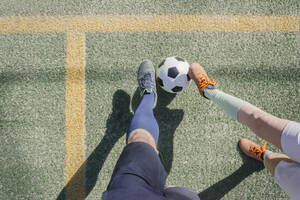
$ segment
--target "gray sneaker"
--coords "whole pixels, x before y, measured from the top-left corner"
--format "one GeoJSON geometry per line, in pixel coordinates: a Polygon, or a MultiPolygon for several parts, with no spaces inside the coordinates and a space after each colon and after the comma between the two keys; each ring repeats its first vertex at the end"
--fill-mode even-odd
{"type": "Polygon", "coordinates": [[[156,105],[157,99],[157,95],[155,77],[155,70],[150,60],[144,60],[140,65],[138,72],[138,77],[137,77],[140,90],[141,90],[141,96],[148,93],[148,94],[153,92],[155,97],[153,107],[153,109],[156,105]]]}

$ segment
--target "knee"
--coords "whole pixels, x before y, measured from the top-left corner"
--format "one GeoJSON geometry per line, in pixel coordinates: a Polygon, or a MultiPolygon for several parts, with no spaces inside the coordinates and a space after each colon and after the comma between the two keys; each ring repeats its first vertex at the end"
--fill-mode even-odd
{"type": "Polygon", "coordinates": [[[137,129],[133,130],[129,135],[128,142],[129,145],[129,143],[138,142],[142,142],[146,143],[150,145],[157,151],[156,146],[156,144],[154,139],[152,135],[147,131],[143,129],[137,129]]]}

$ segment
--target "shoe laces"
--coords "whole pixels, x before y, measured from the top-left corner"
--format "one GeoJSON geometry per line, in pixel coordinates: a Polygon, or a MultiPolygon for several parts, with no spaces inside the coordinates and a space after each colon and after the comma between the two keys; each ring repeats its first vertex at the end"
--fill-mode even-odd
{"type": "Polygon", "coordinates": [[[151,73],[146,73],[140,80],[140,86],[142,90],[141,92],[144,93],[145,91],[150,92],[152,92],[154,87],[154,83],[152,79],[151,73]]]}
{"type": "Polygon", "coordinates": [[[213,85],[213,87],[216,83],[216,80],[215,79],[207,78],[209,77],[205,74],[199,74],[197,77],[198,82],[200,89],[204,89],[205,88],[209,85],[213,85]]]}
{"type": "Polygon", "coordinates": [[[255,145],[250,146],[250,151],[256,154],[257,158],[264,160],[262,158],[262,154],[265,152],[267,144],[267,142],[264,142],[264,145],[260,147],[258,146],[253,146],[255,145]]]}

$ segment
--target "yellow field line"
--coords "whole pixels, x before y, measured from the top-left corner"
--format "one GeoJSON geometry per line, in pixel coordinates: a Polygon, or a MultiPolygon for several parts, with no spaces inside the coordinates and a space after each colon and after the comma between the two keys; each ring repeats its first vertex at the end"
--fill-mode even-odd
{"type": "Polygon", "coordinates": [[[0,17],[0,33],[18,33],[41,32],[66,32],[70,31],[89,32],[153,32],[157,31],[170,32],[175,32],[179,31],[186,32],[300,32],[300,16],[290,16],[286,15],[270,16],[238,15],[145,15],[116,15],[104,15],[100,16],[63,16],[17,17],[0,17]]]}
{"type": "Polygon", "coordinates": [[[65,146],[66,151],[65,170],[66,198],[84,200],[84,170],[78,170],[85,160],[85,147],[84,143],[85,125],[85,40],[85,32],[187,32],[300,32],[300,16],[288,16],[284,15],[278,16],[255,16],[247,15],[243,16],[223,15],[218,16],[210,15],[150,15],[146,16],[124,15],[105,15],[101,16],[58,16],[22,17],[0,17],[0,33],[67,33],[66,77],[66,114],[65,146]],[[76,176],[76,180],[71,178],[76,176]]]}
{"type": "Polygon", "coordinates": [[[85,160],[85,147],[84,143],[85,125],[85,34],[81,32],[68,32],[67,35],[66,70],[66,108],[65,115],[66,119],[65,121],[66,125],[65,134],[65,149],[66,153],[65,166],[65,185],[69,184],[66,190],[66,195],[67,199],[84,199],[84,177],[83,170],[78,170],[84,162],[85,160]],[[76,174],[78,180],[71,179],[76,174]],[[77,171],[82,174],[77,174],[76,173],[77,171]]]}

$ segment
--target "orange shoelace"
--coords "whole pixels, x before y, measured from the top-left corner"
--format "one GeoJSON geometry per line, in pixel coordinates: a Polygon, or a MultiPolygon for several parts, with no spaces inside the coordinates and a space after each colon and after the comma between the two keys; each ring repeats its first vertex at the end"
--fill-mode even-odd
{"type": "Polygon", "coordinates": [[[213,85],[213,87],[216,83],[216,80],[208,78],[209,77],[205,74],[199,74],[197,77],[199,87],[201,88],[199,89],[203,89],[209,85],[213,85]]]}
{"type": "Polygon", "coordinates": [[[256,154],[257,158],[262,159],[262,153],[266,150],[267,142],[264,142],[264,145],[262,147],[254,146],[250,146],[250,151],[251,151],[256,154]]]}

